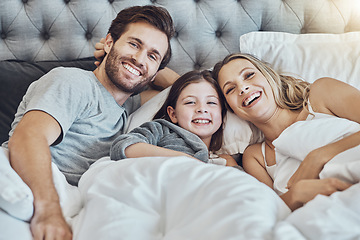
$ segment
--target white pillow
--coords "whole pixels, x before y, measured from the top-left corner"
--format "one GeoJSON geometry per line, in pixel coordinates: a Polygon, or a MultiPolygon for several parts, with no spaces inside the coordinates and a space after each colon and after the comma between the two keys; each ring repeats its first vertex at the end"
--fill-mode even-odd
{"type": "MultiPolygon", "coordinates": [[[[253,143],[258,141],[258,139],[262,138],[260,131],[250,125],[250,123],[239,118],[233,113],[228,112],[224,120],[224,130],[223,145],[221,149],[216,153],[221,154],[233,154],[242,153],[249,144],[249,143],[253,143]]],[[[129,116],[128,121],[127,127],[125,129],[126,133],[139,126],[145,122],[152,120],[155,114],[160,108],[166,99],[171,87],[169,87],[158,94],[147,102],[137,110],[129,116]]]]}
{"type": "Polygon", "coordinates": [[[277,32],[251,32],[240,37],[240,52],[253,55],[271,64],[279,72],[301,78],[309,82],[313,82],[320,77],[332,77],[348,83],[360,89],[360,32],[352,32],[341,34],[293,34],[277,32]]]}

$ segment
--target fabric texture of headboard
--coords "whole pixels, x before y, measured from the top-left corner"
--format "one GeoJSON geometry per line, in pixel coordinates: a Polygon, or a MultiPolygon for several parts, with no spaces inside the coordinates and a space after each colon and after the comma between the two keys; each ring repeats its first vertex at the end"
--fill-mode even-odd
{"type": "Polygon", "coordinates": [[[173,56],[169,66],[180,74],[193,69],[203,69],[212,67],[215,63],[229,53],[239,51],[239,37],[243,34],[254,31],[276,31],[294,33],[341,33],[360,30],[359,0],[214,0],[70,0],[0,0],[0,60],[14,59],[34,62],[47,60],[66,61],[93,56],[94,46],[101,37],[105,37],[111,21],[121,9],[134,5],[146,5],[151,4],[164,7],[168,10],[174,19],[176,34],[172,40],[173,56]]]}

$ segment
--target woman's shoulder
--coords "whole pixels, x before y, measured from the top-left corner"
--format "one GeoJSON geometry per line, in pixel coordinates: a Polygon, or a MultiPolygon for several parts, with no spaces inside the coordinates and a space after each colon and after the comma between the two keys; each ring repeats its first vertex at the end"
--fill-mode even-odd
{"type": "Polygon", "coordinates": [[[339,83],[343,83],[340,81],[332,78],[326,77],[318,79],[315,82],[310,85],[309,98],[309,102],[314,112],[318,112],[322,113],[331,114],[329,110],[327,105],[332,101],[333,94],[332,94],[335,89],[339,87],[339,83]]]}
{"type": "Polygon", "coordinates": [[[253,158],[257,159],[261,158],[262,154],[262,150],[261,149],[262,143],[256,143],[248,146],[244,151],[243,155],[243,159],[248,159],[253,158]]]}

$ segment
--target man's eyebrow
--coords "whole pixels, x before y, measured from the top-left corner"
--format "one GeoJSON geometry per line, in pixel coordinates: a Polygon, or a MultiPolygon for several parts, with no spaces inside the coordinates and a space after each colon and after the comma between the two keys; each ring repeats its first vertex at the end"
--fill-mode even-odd
{"type": "MultiPolygon", "coordinates": [[[[145,45],[141,39],[134,37],[129,37],[129,39],[136,41],[141,45],[145,45]]],[[[153,48],[150,50],[155,54],[160,56],[161,59],[162,57],[160,53],[157,49],[153,48]]]]}

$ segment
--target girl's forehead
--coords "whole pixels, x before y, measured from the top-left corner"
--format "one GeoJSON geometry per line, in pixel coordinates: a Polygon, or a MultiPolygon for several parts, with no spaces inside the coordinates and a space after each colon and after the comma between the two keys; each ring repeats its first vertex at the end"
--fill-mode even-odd
{"type": "Polygon", "coordinates": [[[200,94],[207,93],[208,90],[211,89],[216,92],[216,90],[214,86],[212,84],[205,80],[200,80],[199,82],[195,82],[191,83],[182,90],[181,94],[185,92],[198,92],[200,94]],[[203,89],[207,89],[206,91],[203,89]]]}

